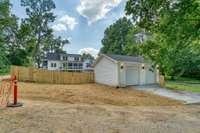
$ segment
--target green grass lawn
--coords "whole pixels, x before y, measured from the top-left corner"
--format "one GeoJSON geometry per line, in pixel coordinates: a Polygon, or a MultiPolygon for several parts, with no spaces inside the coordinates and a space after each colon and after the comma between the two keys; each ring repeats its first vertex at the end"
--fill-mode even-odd
{"type": "Polygon", "coordinates": [[[177,83],[171,82],[166,82],[165,88],[166,87],[170,89],[179,90],[183,90],[187,91],[196,92],[200,93],[200,84],[198,85],[185,85],[177,83]]]}
{"type": "Polygon", "coordinates": [[[178,81],[186,83],[196,84],[200,84],[200,80],[191,78],[181,77],[177,79],[174,81],[178,81]]]}
{"type": "Polygon", "coordinates": [[[0,76],[9,75],[10,71],[9,73],[9,69],[4,70],[0,69],[0,76]]]}
{"type": "Polygon", "coordinates": [[[175,80],[171,81],[170,80],[166,81],[165,87],[171,89],[177,90],[181,90],[193,92],[200,93],[200,80],[188,78],[184,78],[182,77],[175,80]]]}
{"type": "Polygon", "coordinates": [[[9,72],[2,72],[1,74],[0,72],[0,76],[10,75],[9,74],[9,72]]]}

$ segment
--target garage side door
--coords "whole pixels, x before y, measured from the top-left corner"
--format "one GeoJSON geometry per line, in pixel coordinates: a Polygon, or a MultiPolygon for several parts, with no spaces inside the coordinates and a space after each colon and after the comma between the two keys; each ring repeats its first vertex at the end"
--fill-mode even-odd
{"type": "Polygon", "coordinates": [[[139,72],[137,67],[127,67],[126,70],[126,85],[137,85],[139,82],[139,72]]]}

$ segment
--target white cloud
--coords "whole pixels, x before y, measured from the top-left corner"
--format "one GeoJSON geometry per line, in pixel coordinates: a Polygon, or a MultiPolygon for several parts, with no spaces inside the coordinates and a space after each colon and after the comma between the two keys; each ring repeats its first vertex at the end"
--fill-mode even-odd
{"type": "Polygon", "coordinates": [[[92,56],[96,58],[99,51],[97,49],[91,48],[82,48],[84,49],[80,49],[78,52],[79,54],[88,53],[92,55],[92,56]]]}
{"type": "Polygon", "coordinates": [[[56,24],[52,26],[52,29],[57,32],[66,31],[67,29],[65,25],[61,24],[56,24]]]}
{"type": "Polygon", "coordinates": [[[73,30],[78,23],[77,23],[76,19],[66,14],[65,15],[61,17],[58,21],[60,23],[64,25],[71,30],[73,30]]]}
{"type": "Polygon", "coordinates": [[[116,7],[120,4],[121,0],[80,0],[80,4],[78,5],[77,10],[79,13],[81,15],[86,18],[87,18],[89,24],[90,24],[104,18],[107,13],[112,9],[115,7],[116,7]]]}

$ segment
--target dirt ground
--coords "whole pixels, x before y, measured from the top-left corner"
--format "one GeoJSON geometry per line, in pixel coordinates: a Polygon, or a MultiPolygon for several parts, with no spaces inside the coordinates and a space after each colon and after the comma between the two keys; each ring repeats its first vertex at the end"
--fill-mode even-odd
{"type": "Polygon", "coordinates": [[[200,105],[182,105],[180,102],[161,97],[127,88],[120,88],[118,89],[96,84],[72,85],[52,85],[46,84],[24,83],[19,83],[20,93],[20,101],[24,103],[24,106],[19,108],[14,108],[0,109],[0,133],[148,133],[200,133],[200,105]]]}
{"type": "Polygon", "coordinates": [[[48,84],[26,83],[19,83],[20,93],[19,91],[19,96],[23,99],[34,100],[38,100],[54,102],[58,102],[76,104],[85,104],[106,105],[104,104],[110,105],[125,106],[129,105],[140,106],[147,106],[168,105],[180,105],[181,103],[177,101],[162,97],[150,94],[135,90],[131,88],[117,88],[96,84],[92,84],[70,85],[59,85],[51,84],[53,85],[48,84]]]}

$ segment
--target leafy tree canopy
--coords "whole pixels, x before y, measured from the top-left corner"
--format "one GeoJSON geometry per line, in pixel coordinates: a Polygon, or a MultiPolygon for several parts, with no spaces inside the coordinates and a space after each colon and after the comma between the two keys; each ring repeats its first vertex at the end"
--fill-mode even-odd
{"type": "Polygon", "coordinates": [[[53,0],[21,0],[21,5],[25,7],[26,7],[26,14],[29,16],[23,21],[30,26],[32,34],[31,35],[35,40],[35,42],[33,48],[33,54],[34,60],[37,65],[38,69],[40,67],[44,57],[45,52],[52,51],[60,51],[65,43],[69,43],[68,40],[64,40],[60,37],[56,38],[54,38],[52,29],[49,27],[49,23],[50,23],[54,22],[55,18],[56,18],[53,13],[53,9],[55,9],[55,4],[53,1],[53,0]]]}
{"type": "Polygon", "coordinates": [[[81,56],[82,60],[90,59],[88,60],[93,61],[96,59],[90,54],[88,53],[83,53],[81,56]]]}
{"type": "Polygon", "coordinates": [[[101,52],[107,54],[125,54],[124,51],[126,43],[126,37],[129,31],[129,30],[132,26],[132,22],[125,17],[118,20],[113,24],[108,27],[105,31],[104,34],[104,39],[103,37],[102,42],[103,48],[102,46],[101,52]]]}
{"type": "Polygon", "coordinates": [[[160,0],[156,1],[152,0],[128,0],[126,6],[125,10],[127,15],[131,15],[134,22],[139,26],[152,34],[152,38],[144,43],[141,47],[143,55],[151,59],[160,65],[161,71],[165,74],[175,76],[173,75],[179,76],[183,75],[200,77],[199,69],[199,63],[200,65],[199,59],[200,51],[195,50],[193,49],[199,48],[200,23],[200,3],[196,0],[160,0]]]}

